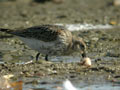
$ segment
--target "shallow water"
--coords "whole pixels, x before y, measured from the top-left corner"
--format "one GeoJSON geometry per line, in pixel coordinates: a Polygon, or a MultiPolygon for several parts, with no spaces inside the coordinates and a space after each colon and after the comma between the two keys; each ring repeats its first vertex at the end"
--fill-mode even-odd
{"type": "MultiPolygon", "coordinates": [[[[71,80],[72,85],[77,89],[75,90],[120,90],[120,83],[109,82],[104,80],[104,78],[101,78],[101,80],[93,80],[93,82],[83,81],[82,82],[76,79],[77,80],[71,80]]],[[[23,89],[24,90],[30,90],[28,89],[33,90],[73,90],[71,89],[65,89],[64,85],[63,85],[65,81],[66,80],[60,79],[62,80],[58,79],[54,79],[56,78],[48,79],[49,78],[41,80],[40,78],[40,82],[38,78],[38,84],[34,84],[28,83],[30,84],[24,84],[23,89]]],[[[68,83],[67,85],[70,87],[71,87],[68,83]]]]}
{"type": "Polygon", "coordinates": [[[96,25],[90,24],[84,23],[86,24],[61,24],[57,23],[56,25],[60,25],[65,26],[68,30],[73,31],[85,31],[99,29],[111,29],[115,27],[115,26],[110,25],[108,24],[104,25],[100,24],[96,25]]]}

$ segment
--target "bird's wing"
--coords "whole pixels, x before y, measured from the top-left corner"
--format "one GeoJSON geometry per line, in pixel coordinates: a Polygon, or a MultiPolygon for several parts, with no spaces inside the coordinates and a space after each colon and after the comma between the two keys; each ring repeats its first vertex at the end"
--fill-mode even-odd
{"type": "Polygon", "coordinates": [[[54,25],[40,25],[42,26],[37,26],[28,28],[23,30],[17,30],[11,33],[12,34],[16,35],[17,36],[28,38],[32,38],[40,40],[47,42],[56,40],[59,34],[60,35],[62,31],[63,33],[66,29],[62,26],[54,25]]]}

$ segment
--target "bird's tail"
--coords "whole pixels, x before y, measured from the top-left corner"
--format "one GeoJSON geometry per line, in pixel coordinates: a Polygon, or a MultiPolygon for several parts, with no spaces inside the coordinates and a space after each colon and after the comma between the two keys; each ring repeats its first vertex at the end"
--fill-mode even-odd
{"type": "Polygon", "coordinates": [[[10,33],[10,35],[12,31],[13,33],[13,30],[4,28],[0,28],[0,31],[3,32],[10,33]]]}

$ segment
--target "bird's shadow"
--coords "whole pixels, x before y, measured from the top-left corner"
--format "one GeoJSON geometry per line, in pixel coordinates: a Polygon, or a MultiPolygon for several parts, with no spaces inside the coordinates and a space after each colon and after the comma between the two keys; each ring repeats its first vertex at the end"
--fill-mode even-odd
{"type": "Polygon", "coordinates": [[[0,35],[0,39],[9,38],[15,37],[11,35],[0,35]]]}
{"type": "Polygon", "coordinates": [[[0,62],[2,59],[3,53],[1,51],[0,54],[0,62]]]}
{"type": "Polygon", "coordinates": [[[33,0],[34,2],[39,3],[44,3],[51,0],[33,0]]]}

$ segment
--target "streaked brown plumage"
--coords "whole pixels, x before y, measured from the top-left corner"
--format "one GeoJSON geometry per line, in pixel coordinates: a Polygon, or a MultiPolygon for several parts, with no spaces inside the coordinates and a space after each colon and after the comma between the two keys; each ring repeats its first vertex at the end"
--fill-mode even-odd
{"type": "Polygon", "coordinates": [[[56,25],[42,25],[38,26],[32,27],[26,29],[20,30],[15,30],[17,31],[6,29],[2,29],[1,27],[0,31],[6,32],[17,36],[30,47],[33,49],[38,51],[39,52],[36,57],[37,60],[40,53],[47,55],[46,56],[46,58],[44,59],[48,60],[48,55],[67,55],[72,53],[76,51],[81,52],[82,52],[82,56],[85,57],[86,55],[85,50],[86,52],[86,46],[83,40],[79,37],[73,36],[71,32],[66,29],[65,27],[56,25]]]}

